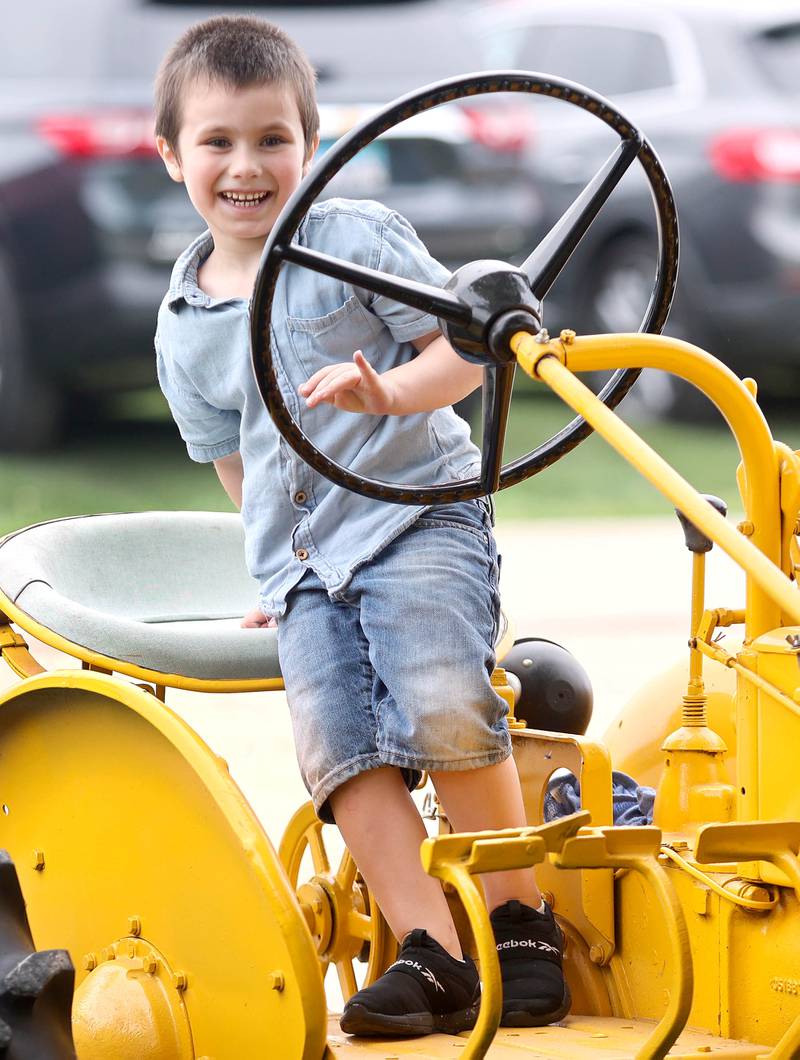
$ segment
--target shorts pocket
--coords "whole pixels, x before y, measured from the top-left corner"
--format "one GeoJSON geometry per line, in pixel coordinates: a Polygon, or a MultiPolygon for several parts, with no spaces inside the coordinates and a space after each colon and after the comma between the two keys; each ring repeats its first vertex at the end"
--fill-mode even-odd
{"type": "Polygon", "coordinates": [[[487,540],[490,535],[491,522],[488,510],[480,501],[474,500],[433,506],[426,510],[418,519],[414,525],[422,529],[447,526],[468,531],[479,537],[483,540],[487,540]]]}

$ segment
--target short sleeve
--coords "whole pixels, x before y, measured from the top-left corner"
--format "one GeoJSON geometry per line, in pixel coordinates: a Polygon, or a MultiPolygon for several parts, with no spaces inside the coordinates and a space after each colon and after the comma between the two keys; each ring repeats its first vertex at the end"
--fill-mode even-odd
{"type": "MultiPolygon", "coordinates": [[[[430,254],[409,222],[393,211],[381,226],[381,243],[377,268],[382,271],[442,288],[452,274],[430,254]]],[[[407,342],[438,329],[437,317],[384,296],[375,296],[370,304],[370,310],[382,320],[397,341],[407,342]]]]}
{"type": "Polygon", "coordinates": [[[240,413],[235,410],[221,410],[208,403],[192,384],[190,380],[179,366],[168,363],[162,352],[158,334],[155,340],[157,371],[160,386],[191,459],[198,462],[205,463],[227,456],[239,449],[240,413]]]}

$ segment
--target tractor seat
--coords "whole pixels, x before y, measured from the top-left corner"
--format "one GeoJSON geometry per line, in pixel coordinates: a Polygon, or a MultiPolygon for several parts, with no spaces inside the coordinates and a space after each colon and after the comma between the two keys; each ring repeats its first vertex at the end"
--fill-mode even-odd
{"type": "MultiPolygon", "coordinates": [[[[234,513],[196,512],[145,512],[65,518],[32,526],[0,539],[0,591],[11,605],[9,617],[33,635],[87,661],[97,654],[120,663],[120,672],[145,670],[203,681],[279,681],[276,629],[241,629],[240,618],[258,603],[258,584],[247,572],[244,557],[244,537],[240,517],[234,513]],[[48,638],[48,631],[70,643],[48,638]]],[[[0,596],[0,612],[7,606],[0,596]]]]}

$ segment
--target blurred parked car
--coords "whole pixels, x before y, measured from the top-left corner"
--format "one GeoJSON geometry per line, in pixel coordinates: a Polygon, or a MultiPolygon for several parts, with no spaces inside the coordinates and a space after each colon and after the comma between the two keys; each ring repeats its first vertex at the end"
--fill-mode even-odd
{"type": "MultiPolygon", "coordinates": [[[[0,415],[0,449],[43,447],[58,438],[65,416],[75,415],[80,397],[98,405],[105,394],[154,383],[152,338],[156,314],[175,257],[203,227],[182,189],[169,180],[152,142],[151,85],[158,63],[171,42],[191,23],[224,10],[254,11],[280,24],[304,47],[318,71],[324,149],[370,110],[407,90],[481,66],[477,45],[462,27],[461,7],[444,0],[361,4],[232,5],[178,0],[82,0],[74,5],[55,0],[32,0],[4,8],[0,50],[0,415]]],[[[539,202],[521,163],[527,122],[510,119],[500,102],[484,101],[471,107],[447,106],[407,123],[354,159],[330,187],[331,194],[378,198],[409,216],[433,254],[452,267],[476,257],[520,258],[528,254],[539,202]]]]}
{"type": "MultiPolygon", "coordinates": [[[[756,375],[763,390],[779,394],[800,393],[800,3],[696,0],[651,0],[647,4],[580,0],[510,0],[481,6],[472,25],[483,46],[483,65],[541,71],[578,81],[608,98],[647,135],[672,181],[680,222],[681,256],[678,291],[666,331],[710,350],[741,375],[756,375]]],[[[549,297],[545,321],[552,332],[565,325],[586,332],[636,330],[643,316],[655,275],[655,229],[652,202],[639,166],[635,164],[610,198],[549,297]]],[[[535,100],[537,135],[529,164],[543,202],[542,233],[550,227],[610,153],[617,139],[601,122],[561,101],[535,100]]],[[[648,411],[693,416],[712,408],[695,390],[661,373],[644,373],[630,397],[648,411]]]]}

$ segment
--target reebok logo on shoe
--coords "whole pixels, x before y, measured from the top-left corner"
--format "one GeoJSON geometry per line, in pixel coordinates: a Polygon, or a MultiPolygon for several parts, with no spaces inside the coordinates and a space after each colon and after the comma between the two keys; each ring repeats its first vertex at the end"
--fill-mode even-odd
{"type": "Polygon", "coordinates": [[[409,966],[418,971],[431,983],[433,984],[437,991],[445,992],[444,988],[436,978],[432,971],[428,968],[415,961],[403,959],[397,959],[390,968],[393,968],[402,965],[409,966]]]}
{"type": "Polygon", "coordinates": [[[497,950],[501,951],[513,948],[522,947],[526,947],[553,954],[560,958],[561,954],[559,948],[544,941],[532,939],[511,939],[497,944],[497,950]]]}
{"type": "Polygon", "coordinates": [[[516,900],[511,900],[493,911],[490,918],[493,927],[503,986],[503,1003],[501,1026],[532,1027],[543,1026],[561,1019],[568,1013],[571,999],[562,968],[564,937],[548,905],[541,912],[516,900]]]}
{"type": "Polygon", "coordinates": [[[475,1026],[480,998],[480,981],[473,961],[467,956],[462,960],[455,959],[423,929],[414,929],[404,938],[398,958],[378,980],[354,994],[345,1005],[339,1025],[345,1033],[366,1036],[404,1037],[440,1032],[456,1034],[475,1026]]]}

